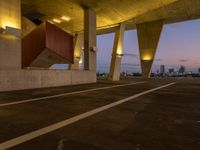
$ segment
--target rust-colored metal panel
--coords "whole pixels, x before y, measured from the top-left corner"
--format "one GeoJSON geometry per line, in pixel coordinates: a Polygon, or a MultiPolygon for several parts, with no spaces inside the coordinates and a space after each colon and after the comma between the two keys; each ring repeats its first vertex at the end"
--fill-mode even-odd
{"type": "Polygon", "coordinates": [[[46,25],[47,24],[43,23],[30,33],[22,39],[22,67],[28,67],[37,57],[45,48],[46,46],[46,37],[45,35],[46,25]]]}
{"type": "MultiPolygon", "coordinates": [[[[29,67],[33,61],[37,60],[42,52],[47,49],[52,52],[54,53],[56,58],[60,57],[60,60],[65,63],[69,62],[72,63],[74,58],[73,53],[73,36],[58,28],[58,27],[47,22],[45,22],[39,26],[34,30],[22,39],[22,67],[29,67]],[[66,60],[66,62],[64,61],[63,60],[66,60]]],[[[60,63],[61,61],[57,61],[59,60],[54,58],[55,62],[51,60],[52,64],[60,63]]],[[[41,67],[45,66],[46,61],[41,62],[41,67]]],[[[39,61],[44,60],[47,58],[43,59],[40,58],[39,61]]]]}
{"type": "Polygon", "coordinates": [[[62,57],[66,59],[70,62],[73,63],[73,36],[62,30],[54,25],[51,24],[47,22],[46,25],[46,45],[48,49],[50,49],[62,57]]]}

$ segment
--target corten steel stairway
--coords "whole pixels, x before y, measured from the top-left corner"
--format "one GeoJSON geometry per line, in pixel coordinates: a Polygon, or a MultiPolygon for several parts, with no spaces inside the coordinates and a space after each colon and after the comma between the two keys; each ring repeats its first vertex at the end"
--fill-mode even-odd
{"type": "Polygon", "coordinates": [[[60,29],[54,25],[49,23],[50,22],[45,22],[40,25],[34,30],[23,38],[22,41],[22,67],[31,67],[48,68],[52,66],[54,64],[60,64],[73,63],[73,36],[60,29]]]}

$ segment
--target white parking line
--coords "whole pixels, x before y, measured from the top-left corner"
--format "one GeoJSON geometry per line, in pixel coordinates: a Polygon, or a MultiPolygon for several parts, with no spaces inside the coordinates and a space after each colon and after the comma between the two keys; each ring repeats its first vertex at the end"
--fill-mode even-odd
{"type": "Polygon", "coordinates": [[[121,100],[114,102],[109,104],[92,110],[81,114],[68,119],[62,121],[51,125],[34,131],[23,135],[19,137],[0,143],[0,150],[4,150],[15,146],[20,144],[31,140],[38,137],[56,130],[78,121],[96,114],[121,104],[134,99],[141,96],[158,90],[172,85],[176,83],[173,83],[175,82],[168,84],[155,88],[142,92],[121,100]]]}
{"type": "Polygon", "coordinates": [[[126,86],[131,85],[144,83],[147,81],[142,81],[140,82],[129,83],[127,84],[117,85],[105,87],[96,88],[92,89],[85,90],[72,92],[68,93],[64,93],[50,96],[46,96],[37,98],[22,100],[17,101],[13,102],[5,103],[0,104],[0,108],[1,107],[12,105],[16,105],[19,104],[32,102],[37,101],[39,101],[47,99],[56,100],[51,98],[53,98],[65,96],[71,95],[84,93],[89,92],[101,90],[114,88],[126,86]]]}

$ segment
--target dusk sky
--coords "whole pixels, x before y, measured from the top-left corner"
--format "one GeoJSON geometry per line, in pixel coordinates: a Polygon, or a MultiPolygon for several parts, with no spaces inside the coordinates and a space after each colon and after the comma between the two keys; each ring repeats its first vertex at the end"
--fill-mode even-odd
{"type": "MultiPolygon", "coordinates": [[[[159,69],[162,64],[166,66],[166,72],[170,68],[174,68],[176,72],[181,65],[186,66],[186,71],[198,72],[198,68],[200,68],[200,20],[191,20],[193,21],[179,22],[181,23],[169,24],[165,25],[162,31],[161,36],[155,58],[154,63],[152,67],[152,71],[155,72],[159,69]]],[[[138,45],[137,34],[136,30],[130,30],[125,32],[124,41],[124,54],[132,54],[130,55],[126,55],[122,57],[122,71],[135,72],[140,72],[139,50],[138,45]]],[[[112,48],[113,48],[114,37],[114,33],[106,34],[97,36],[97,45],[98,49],[97,58],[97,72],[104,72],[108,73],[110,64],[112,48]]],[[[60,69],[66,69],[66,65],[56,65],[55,68],[60,69]]]]}
{"type": "MultiPolygon", "coordinates": [[[[164,26],[161,36],[154,62],[152,69],[154,73],[160,66],[162,64],[166,65],[166,69],[173,67],[173,68],[178,69],[182,65],[186,66],[186,71],[191,71],[196,72],[200,66],[200,20],[195,20],[173,24],[168,24],[164,26]]],[[[136,30],[130,30],[125,32],[124,43],[124,52],[122,53],[129,54],[134,54],[130,55],[123,56],[122,61],[122,70],[126,70],[136,72],[140,71],[139,52],[138,46],[137,35],[136,30]]],[[[110,33],[112,34],[101,35],[97,37],[97,45],[98,49],[97,60],[97,71],[108,71],[110,63],[111,52],[112,50],[114,38],[114,33],[110,33]]]]}

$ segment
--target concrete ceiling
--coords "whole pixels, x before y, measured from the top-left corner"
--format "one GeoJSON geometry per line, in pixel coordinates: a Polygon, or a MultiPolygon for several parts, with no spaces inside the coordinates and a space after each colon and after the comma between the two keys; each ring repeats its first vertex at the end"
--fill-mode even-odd
{"type": "Polygon", "coordinates": [[[135,24],[147,22],[157,20],[164,19],[166,23],[170,23],[187,20],[200,18],[200,0],[22,0],[22,11],[23,15],[31,15],[36,14],[37,19],[44,21],[48,20],[50,21],[54,18],[59,19],[63,16],[69,17],[71,20],[55,24],[60,27],[67,32],[72,33],[83,31],[83,7],[90,7],[96,12],[97,16],[97,28],[100,34],[105,33],[112,32],[118,24],[125,21],[127,25],[127,29],[135,28],[135,24]]]}

